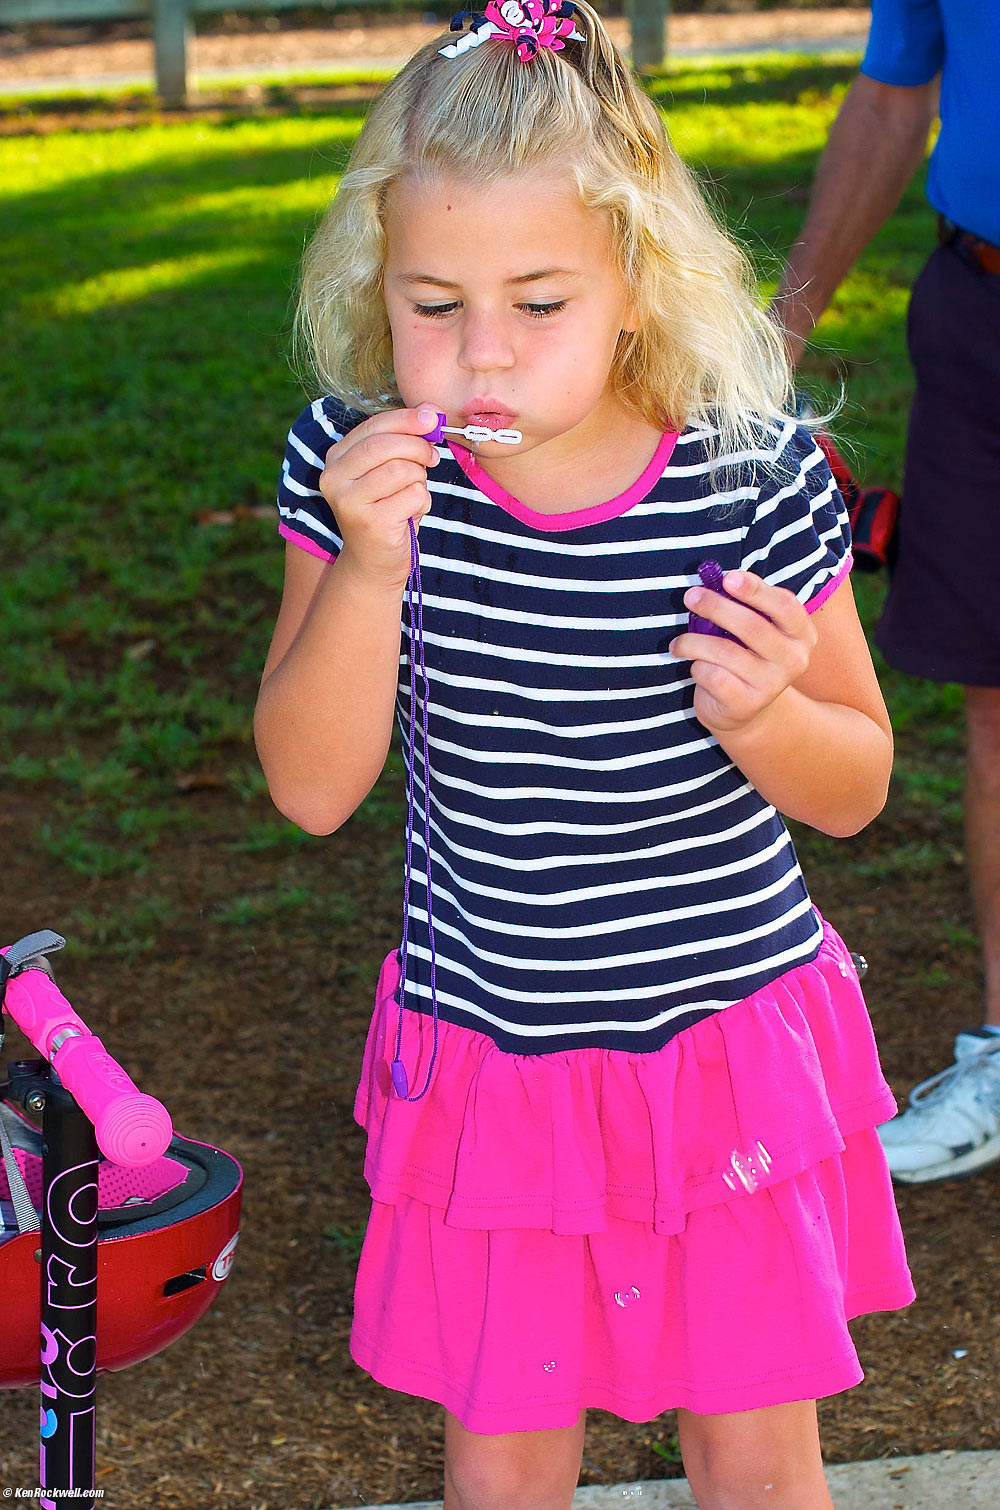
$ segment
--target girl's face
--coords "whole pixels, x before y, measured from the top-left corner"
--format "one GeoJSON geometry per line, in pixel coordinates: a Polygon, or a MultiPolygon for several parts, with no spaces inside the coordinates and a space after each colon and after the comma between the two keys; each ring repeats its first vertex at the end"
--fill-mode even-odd
{"type": "Polygon", "coordinates": [[[441,177],[430,190],[403,180],[394,186],[387,200],[384,297],[391,330],[397,386],[407,408],[427,401],[446,413],[448,424],[461,427],[473,421],[470,410],[483,402],[506,413],[502,426],[522,431],[520,447],[490,441],[474,443],[478,454],[498,461],[547,445],[551,458],[596,442],[622,411],[609,385],[609,372],[620,331],[635,329],[635,318],[622,280],[612,261],[605,217],[583,209],[567,175],[548,169],[485,189],[441,177]]]}

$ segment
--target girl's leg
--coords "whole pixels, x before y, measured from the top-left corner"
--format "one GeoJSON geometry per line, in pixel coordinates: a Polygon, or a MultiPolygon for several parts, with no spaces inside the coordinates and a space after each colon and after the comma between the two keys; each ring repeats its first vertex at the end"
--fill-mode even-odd
{"type": "Polygon", "coordinates": [[[701,1415],[678,1408],[679,1443],[688,1480],[700,1510],[834,1510],[823,1470],[815,1400],[809,1400],[731,1414],[701,1415]]]}
{"type": "Polygon", "coordinates": [[[445,1473],[444,1510],[570,1510],[579,1478],[585,1432],[586,1410],[582,1410],[576,1424],[567,1428],[500,1434],[480,1434],[467,1431],[451,1413],[445,1410],[445,1473]]]}

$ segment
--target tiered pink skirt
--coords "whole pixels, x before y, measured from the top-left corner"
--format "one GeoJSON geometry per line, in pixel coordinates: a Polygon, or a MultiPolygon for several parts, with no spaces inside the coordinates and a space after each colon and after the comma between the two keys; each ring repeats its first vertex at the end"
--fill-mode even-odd
{"type": "MultiPolygon", "coordinates": [[[[472,1432],[495,1433],[570,1427],[589,1406],[641,1423],[677,1406],[705,1414],[734,1412],[837,1393],[864,1378],[846,1322],[861,1313],[904,1307],[915,1298],[890,1180],[875,1127],[895,1115],[896,1103],[881,1071],[871,1024],[849,953],[828,923],[818,957],[647,1054],[588,1048],[536,1055],[505,1052],[476,1030],[439,1020],[437,1057],[427,1095],[411,1103],[394,1096],[390,1077],[398,1020],[399,958],[391,953],[381,968],[353,1114],[368,1135],[365,1171],[373,1202],[357,1274],[350,1352],[355,1362],[386,1387],[441,1403],[472,1432]]],[[[406,1008],[401,1056],[414,1094],[423,1088],[433,1048],[433,1018],[406,1008]]]]}

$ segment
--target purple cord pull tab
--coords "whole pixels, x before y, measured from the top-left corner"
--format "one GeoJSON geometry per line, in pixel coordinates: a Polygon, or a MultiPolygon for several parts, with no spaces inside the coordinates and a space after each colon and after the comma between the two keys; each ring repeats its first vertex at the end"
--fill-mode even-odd
{"type": "Polygon", "coordinates": [[[392,1084],[398,1096],[406,1098],[408,1094],[408,1080],[405,1068],[399,1059],[394,1059],[392,1063],[391,1070],[392,1084]]]}

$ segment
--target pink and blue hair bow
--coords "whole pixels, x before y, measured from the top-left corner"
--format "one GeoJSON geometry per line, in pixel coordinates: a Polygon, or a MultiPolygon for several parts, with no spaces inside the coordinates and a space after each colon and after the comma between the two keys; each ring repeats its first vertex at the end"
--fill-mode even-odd
{"type": "Polygon", "coordinates": [[[562,50],[566,39],[586,40],[584,36],[575,29],[571,17],[577,9],[571,0],[490,0],[482,13],[463,11],[455,15],[450,22],[450,31],[461,31],[466,18],[471,18],[471,29],[454,44],[439,50],[441,56],[455,58],[493,36],[513,44],[522,63],[528,61],[543,47],[555,51],[562,50]]]}

